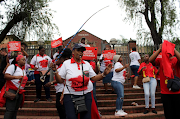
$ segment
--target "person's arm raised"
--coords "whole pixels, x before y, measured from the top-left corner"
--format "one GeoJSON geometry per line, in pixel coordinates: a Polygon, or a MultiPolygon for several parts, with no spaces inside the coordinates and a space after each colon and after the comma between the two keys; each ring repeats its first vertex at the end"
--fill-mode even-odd
{"type": "Polygon", "coordinates": [[[180,60],[180,54],[175,48],[174,51],[175,55],[177,58],[179,62],[180,60]]]}
{"type": "Polygon", "coordinates": [[[152,64],[161,51],[162,48],[162,44],[160,44],[159,49],[154,53],[153,53],[149,59],[149,60],[152,64]]]}
{"type": "Polygon", "coordinates": [[[108,64],[108,65],[102,74],[99,74],[91,78],[92,81],[97,81],[101,80],[108,74],[109,74],[112,68],[112,64],[108,64]]]}

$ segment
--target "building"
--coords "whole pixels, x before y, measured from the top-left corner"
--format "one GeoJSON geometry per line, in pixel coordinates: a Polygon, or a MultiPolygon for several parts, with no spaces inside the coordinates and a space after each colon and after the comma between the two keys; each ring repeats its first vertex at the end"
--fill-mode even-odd
{"type": "Polygon", "coordinates": [[[23,41],[21,40],[16,36],[14,35],[6,35],[6,36],[2,42],[1,41],[0,48],[7,48],[7,43],[10,41],[23,41]]]}
{"type": "MultiPolygon", "coordinates": [[[[109,43],[107,41],[100,38],[84,30],[83,30],[78,33],[76,35],[70,43],[68,47],[68,48],[72,49],[75,43],[80,43],[81,38],[85,38],[86,45],[87,44],[88,44],[92,47],[97,47],[98,49],[98,56],[101,54],[105,47],[107,47],[111,48],[109,43]]],[[[72,36],[68,38],[63,41],[64,46],[65,45],[68,44],[68,43],[73,36],[72,36]]]]}

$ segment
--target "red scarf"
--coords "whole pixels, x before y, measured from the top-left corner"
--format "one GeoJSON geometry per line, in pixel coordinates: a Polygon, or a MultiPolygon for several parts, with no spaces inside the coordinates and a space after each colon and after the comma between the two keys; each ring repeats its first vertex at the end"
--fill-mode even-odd
{"type": "Polygon", "coordinates": [[[71,61],[71,63],[77,63],[78,69],[79,71],[80,69],[80,64],[83,64],[81,63],[85,64],[85,63],[82,59],[80,63],[76,62],[72,56],[71,61]]]}

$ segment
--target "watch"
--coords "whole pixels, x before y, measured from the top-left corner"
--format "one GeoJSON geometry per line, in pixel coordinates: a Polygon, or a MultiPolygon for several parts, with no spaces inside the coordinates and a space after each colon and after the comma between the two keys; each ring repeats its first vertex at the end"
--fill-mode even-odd
{"type": "Polygon", "coordinates": [[[53,85],[53,82],[51,82],[51,85],[53,85]]]}

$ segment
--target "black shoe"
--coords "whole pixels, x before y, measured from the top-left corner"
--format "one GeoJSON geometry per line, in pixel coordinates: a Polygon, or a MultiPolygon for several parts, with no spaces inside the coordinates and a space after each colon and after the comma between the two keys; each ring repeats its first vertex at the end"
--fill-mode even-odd
{"type": "Polygon", "coordinates": [[[147,110],[143,113],[146,114],[150,111],[147,110]]]}
{"type": "Polygon", "coordinates": [[[33,101],[36,102],[40,101],[40,99],[38,98],[33,101]]]}
{"type": "Polygon", "coordinates": [[[115,91],[112,91],[112,94],[116,94],[115,91]]]}
{"type": "Polygon", "coordinates": [[[152,114],[153,113],[157,114],[157,111],[156,110],[152,110],[152,114]]]}
{"type": "Polygon", "coordinates": [[[52,99],[50,98],[48,98],[47,101],[52,102],[52,99]]]}

